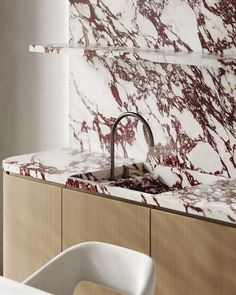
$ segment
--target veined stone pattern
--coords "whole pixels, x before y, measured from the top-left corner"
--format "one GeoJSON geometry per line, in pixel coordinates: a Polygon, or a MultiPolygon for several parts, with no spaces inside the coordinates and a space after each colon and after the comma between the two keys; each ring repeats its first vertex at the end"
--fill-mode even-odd
{"type": "MultiPolygon", "coordinates": [[[[109,139],[110,129],[116,117],[123,112],[132,111],[140,113],[148,121],[154,134],[156,147],[148,152],[148,160],[155,165],[163,165],[232,177],[236,177],[236,171],[233,157],[236,146],[236,125],[235,102],[236,92],[235,63],[225,68],[192,66],[148,62],[142,59],[137,52],[136,61],[124,58],[111,58],[92,56],[84,57],[70,56],[70,144],[79,146],[81,150],[109,153],[109,139]]],[[[107,46],[123,46],[161,49],[165,51],[185,51],[228,54],[236,54],[236,7],[234,0],[189,1],[125,0],[114,1],[110,0],[70,0],[70,43],[107,46]]],[[[118,127],[116,141],[116,151],[119,156],[131,157],[145,160],[148,149],[148,137],[141,123],[131,119],[123,119],[118,127]]]]}

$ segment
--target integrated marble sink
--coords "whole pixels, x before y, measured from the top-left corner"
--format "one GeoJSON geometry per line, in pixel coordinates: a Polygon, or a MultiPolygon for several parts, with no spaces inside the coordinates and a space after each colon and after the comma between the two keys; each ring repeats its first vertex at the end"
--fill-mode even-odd
{"type": "Polygon", "coordinates": [[[169,187],[160,177],[153,174],[151,170],[146,163],[135,163],[128,165],[124,165],[120,167],[115,167],[115,180],[109,180],[110,174],[110,169],[93,172],[77,174],[72,176],[73,178],[86,180],[105,185],[116,187],[124,188],[141,192],[152,194],[158,194],[169,191],[173,190],[173,188],[169,187]]]}
{"type": "Polygon", "coordinates": [[[143,175],[133,174],[129,177],[124,179],[125,178],[119,178],[116,180],[111,182],[110,185],[113,186],[120,187],[128,189],[151,194],[158,194],[169,191],[173,190],[173,189],[169,187],[162,181],[157,177],[155,177],[151,174],[150,173],[146,173],[143,175]]]}

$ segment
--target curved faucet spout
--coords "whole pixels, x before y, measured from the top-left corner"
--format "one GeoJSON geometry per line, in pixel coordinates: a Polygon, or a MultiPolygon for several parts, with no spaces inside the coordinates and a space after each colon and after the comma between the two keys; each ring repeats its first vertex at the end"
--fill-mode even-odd
{"type": "Polygon", "coordinates": [[[119,116],[117,118],[113,124],[111,129],[110,142],[110,152],[111,156],[110,175],[110,180],[114,180],[115,179],[114,175],[115,165],[115,151],[114,153],[115,145],[115,134],[116,128],[118,124],[123,118],[131,116],[132,117],[134,117],[142,122],[145,126],[149,134],[150,140],[150,144],[149,144],[152,148],[154,145],[154,139],[153,134],[149,125],[145,119],[139,114],[134,112],[126,112],[124,113],[123,113],[119,116]]]}

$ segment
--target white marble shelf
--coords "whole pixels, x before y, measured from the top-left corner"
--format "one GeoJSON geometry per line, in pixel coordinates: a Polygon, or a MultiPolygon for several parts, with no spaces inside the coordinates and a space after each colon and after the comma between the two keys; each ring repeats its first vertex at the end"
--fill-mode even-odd
{"type": "Polygon", "coordinates": [[[151,49],[149,48],[131,48],[127,47],[101,46],[89,45],[91,46],[84,46],[76,44],[49,44],[47,45],[30,45],[29,48],[30,52],[40,53],[57,54],[74,55],[91,57],[114,58],[118,57],[124,59],[128,59],[136,61],[142,60],[159,63],[173,64],[202,66],[211,67],[224,67],[229,66],[235,68],[236,66],[236,54],[226,55],[221,55],[205,53],[187,52],[175,52],[151,49]]]}

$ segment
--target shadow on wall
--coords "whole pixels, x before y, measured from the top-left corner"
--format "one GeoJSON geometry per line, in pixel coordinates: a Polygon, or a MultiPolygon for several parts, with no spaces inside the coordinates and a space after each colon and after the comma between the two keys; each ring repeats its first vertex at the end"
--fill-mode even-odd
{"type": "MultiPolygon", "coordinates": [[[[33,1],[23,0],[0,0],[0,36],[2,40],[0,50],[0,132],[1,139],[0,144],[0,161],[12,155],[23,154],[36,151],[50,149],[67,145],[67,115],[66,111],[67,105],[67,59],[59,56],[36,55],[28,52],[28,46],[32,43],[67,42],[68,38],[68,7],[64,0],[37,0],[33,1]]],[[[2,249],[2,214],[0,216],[0,249],[2,249]]],[[[2,192],[2,173],[0,175],[0,191],[2,192]]],[[[2,194],[0,192],[0,207],[2,213],[2,194]]]]}

